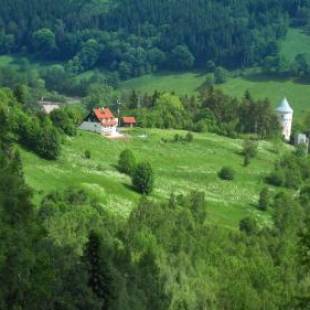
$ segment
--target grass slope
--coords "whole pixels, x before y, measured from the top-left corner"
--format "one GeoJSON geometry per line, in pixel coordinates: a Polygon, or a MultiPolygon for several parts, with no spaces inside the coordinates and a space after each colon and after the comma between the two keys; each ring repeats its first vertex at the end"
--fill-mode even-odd
{"type": "Polygon", "coordinates": [[[242,167],[243,159],[239,153],[243,143],[239,140],[234,140],[211,134],[196,134],[194,142],[189,144],[160,142],[163,137],[172,139],[176,131],[148,130],[136,129],[130,132],[132,137],[125,141],[110,141],[92,133],[80,132],[76,138],[66,140],[61,157],[56,163],[43,160],[31,153],[21,150],[24,166],[26,179],[30,186],[36,189],[35,198],[37,202],[47,193],[54,190],[62,191],[69,186],[77,186],[83,188],[93,195],[97,197],[104,207],[123,216],[127,216],[140,199],[139,195],[132,190],[129,178],[118,172],[116,166],[120,152],[126,148],[132,149],[139,160],[150,160],[156,174],[156,186],[151,198],[160,200],[169,197],[170,193],[187,193],[193,190],[205,191],[210,216],[212,221],[229,227],[236,226],[240,219],[250,213],[254,213],[264,221],[268,221],[268,216],[261,214],[255,207],[259,192],[264,185],[263,180],[264,176],[272,169],[276,157],[269,142],[261,142],[258,156],[248,168],[242,167]],[[238,171],[235,182],[226,182],[218,179],[217,172],[223,165],[229,165],[238,171]],[[89,161],[84,158],[84,152],[87,148],[92,151],[92,157],[89,161]],[[141,138],[140,134],[146,134],[147,138],[141,138]]]}
{"type": "Polygon", "coordinates": [[[260,75],[249,76],[231,79],[226,83],[219,86],[224,92],[232,96],[240,98],[244,95],[245,91],[249,90],[253,97],[257,99],[262,99],[269,98],[273,105],[277,106],[283,97],[287,97],[297,115],[300,116],[306,111],[310,111],[310,85],[298,83],[290,79],[260,75]]]}
{"type": "Polygon", "coordinates": [[[286,39],[282,42],[281,47],[281,53],[288,61],[292,61],[298,54],[305,53],[309,53],[310,40],[310,36],[302,32],[302,31],[298,29],[294,29],[290,28],[288,32],[286,39]]]}
{"type": "Polygon", "coordinates": [[[122,90],[126,91],[134,89],[142,93],[151,93],[156,90],[169,92],[173,91],[180,95],[190,94],[194,94],[198,89],[205,81],[205,75],[200,73],[188,72],[190,73],[177,73],[155,74],[150,74],[123,82],[121,85],[122,90]]]}

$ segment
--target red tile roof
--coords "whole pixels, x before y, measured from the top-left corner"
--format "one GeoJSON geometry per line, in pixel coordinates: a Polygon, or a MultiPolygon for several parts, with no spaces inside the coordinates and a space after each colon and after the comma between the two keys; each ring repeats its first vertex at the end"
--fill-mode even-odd
{"type": "Polygon", "coordinates": [[[127,116],[128,117],[123,117],[122,120],[124,124],[136,124],[136,120],[135,117],[127,116]]]}
{"type": "Polygon", "coordinates": [[[99,120],[110,119],[114,118],[114,116],[110,109],[108,108],[96,108],[98,109],[94,109],[94,112],[96,116],[99,120]]]}

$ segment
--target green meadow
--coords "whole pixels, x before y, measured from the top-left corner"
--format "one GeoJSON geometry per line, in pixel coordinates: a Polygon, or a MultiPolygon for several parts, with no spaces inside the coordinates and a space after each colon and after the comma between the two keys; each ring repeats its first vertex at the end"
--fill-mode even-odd
{"type": "MultiPolygon", "coordinates": [[[[274,77],[269,75],[257,74],[259,75],[249,75],[242,77],[229,78],[227,82],[216,87],[223,90],[227,94],[234,97],[242,98],[248,89],[255,99],[263,99],[268,98],[275,107],[286,96],[299,117],[303,112],[309,110],[310,106],[310,84],[299,82],[289,78],[274,77]]],[[[180,95],[190,95],[197,94],[199,87],[203,84],[205,76],[197,73],[186,73],[184,74],[152,75],[148,75],[127,81],[122,84],[122,90],[136,90],[142,93],[151,93],[156,90],[168,92],[174,92],[180,95]]]]}
{"type": "Polygon", "coordinates": [[[79,132],[76,138],[66,138],[61,157],[55,162],[46,161],[27,151],[21,150],[24,166],[26,180],[31,187],[37,189],[34,193],[34,200],[38,203],[44,195],[56,190],[63,191],[66,187],[74,186],[85,190],[99,201],[103,207],[116,214],[126,217],[137,204],[140,197],[131,187],[130,178],[118,172],[117,165],[119,155],[122,150],[129,148],[133,151],[139,161],[149,161],[152,165],[156,178],[155,189],[150,199],[160,200],[168,198],[171,193],[184,194],[194,190],[205,192],[210,219],[215,223],[230,227],[235,227],[241,218],[249,214],[254,214],[263,223],[269,223],[269,214],[263,214],[256,209],[258,194],[264,185],[264,178],[271,170],[275,161],[279,155],[274,153],[272,143],[260,141],[258,157],[247,168],[243,167],[243,158],[240,154],[242,147],[242,141],[222,137],[212,134],[195,134],[193,143],[185,143],[163,142],[162,138],[172,140],[176,132],[185,136],[186,132],[170,130],[153,130],[133,129],[128,134],[128,138],[124,140],[108,140],[96,134],[84,132],[79,132]],[[218,171],[226,165],[233,167],[237,172],[235,181],[230,182],[220,180],[217,175],[218,171]],[[84,154],[85,150],[91,150],[92,159],[85,159],[84,154]]]}

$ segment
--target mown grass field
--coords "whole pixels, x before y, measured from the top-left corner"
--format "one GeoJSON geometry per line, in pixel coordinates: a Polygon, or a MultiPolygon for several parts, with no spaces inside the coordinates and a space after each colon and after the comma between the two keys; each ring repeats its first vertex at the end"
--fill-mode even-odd
{"type": "MultiPolygon", "coordinates": [[[[132,190],[129,177],[119,173],[116,166],[120,152],[129,147],[140,161],[147,160],[152,164],[156,177],[155,191],[150,198],[158,200],[168,198],[172,192],[179,194],[197,190],[205,192],[209,215],[212,221],[230,227],[235,227],[241,218],[253,212],[262,222],[269,222],[269,216],[261,213],[256,208],[259,193],[264,184],[263,180],[265,176],[272,168],[277,156],[273,151],[272,145],[268,142],[261,142],[258,156],[248,168],[243,167],[243,159],[240,153],[243,141],[230,139],[211,134],[196,134],[193,143],[163,143],[161,138],[172,139],[177,131],[149,130],[136,129],[130,132],[130,137],[126,140],[111,141],[93,133],[79,132],[77,137],[66,140],[60,159],[54,162],[45,161],[30,153],[22,150],[26,180],[30,186],[36,189],[34,199],[38,203],[42,197],[51,191],[57,190],[61,191],[70,186],[76,186],[84,189],[92,195],[97,197],[103,207],[122,216],[127,216],[132,208],[137,205],[141,196],[132,190]],[[230,182],[219,180],[217,173],[223,165],[230,165],[238,172],[234,181],[230,182]],[[83,157],[86,149],[91,150],[92,158],[88,160],[83,157]],[[145,134],[146,138],[140,137],[145,134]]],[[[186,133],[178,131],[181,135],[186,133]]]]}

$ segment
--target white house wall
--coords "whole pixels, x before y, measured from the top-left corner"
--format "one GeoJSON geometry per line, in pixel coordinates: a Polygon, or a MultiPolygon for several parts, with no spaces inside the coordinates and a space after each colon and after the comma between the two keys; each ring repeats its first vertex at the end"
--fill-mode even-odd
{"type": "Polygon", "coordinates": [[[102,127],[100,123],[90,122],[83,122],[79,128],[83,130],[99,133],[102,133],[102,127]]]}
{"type": "Polygon", "coordinates": [[[115,135],[117,132],[117,127],[103,127],[100,123],[92,122],[83,122],[79,128],[79,129],[83,130],[97,133],[101,134],[110,135],[115,135]]]}

